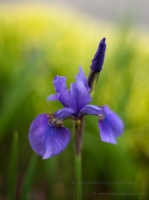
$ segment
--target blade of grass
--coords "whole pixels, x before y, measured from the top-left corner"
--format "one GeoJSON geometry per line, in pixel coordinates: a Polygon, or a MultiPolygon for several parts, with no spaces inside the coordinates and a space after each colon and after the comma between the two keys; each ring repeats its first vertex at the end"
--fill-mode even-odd
{"type": "Polygon", "coordinates": [[[13,138],[11,150],[10,159],[10,165],[8,175],[9,175],[8,178],[9,176],[8,183],[8,192],[9,200],[13,200],[17,199],[15,197],[16,185],[17,173],[18,157],[18,134],[19,133],[15,132],[13,138]]]}
{"type": "Polygon", "coordinates": [[[34,72],[35,74],[35,68],[31,69],[29,73],[27,70],[22,70],[22,72],[19,77],[17,83],[10,88],[10,91],[6,94],[4,102],[5,102],[1,110],[0,117],[0,125],[1,129],[0,138],[0,142],[1,142],[4,136],[5,132],[5,130],[9,122],[14,114],[16,110],[21,104],[22,102],[25,98],[33,89],[33,87],[27,87],[27,85],[29,85],[31,81],[32,73],[34,72]],[[23,73],[27,75],[24,77],[23,77],[23,73]]]}
{"type": "Polygon", "coordinates": [[[28,195],[30,190],[33,183],[35,172],[36,167],[37,163],[37,159],[38,157],[34,152],[31,157],[31,158],[26,174],[22,188],[22,191],[20,200],[25,200],[27,199],[27,195],[28,195]]]}

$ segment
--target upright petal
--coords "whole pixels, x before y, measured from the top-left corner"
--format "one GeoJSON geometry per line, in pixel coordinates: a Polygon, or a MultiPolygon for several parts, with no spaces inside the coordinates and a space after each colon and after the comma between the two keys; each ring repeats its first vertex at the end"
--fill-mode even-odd
{"type": "Polygon", "coordinates": [[[64,107],[67,107],[68,105],[68,90],[66,84],[66,77],[62,76],[61,77],[57,75],[57,77],[56,75],[53,82],[56,92],[58,93],[54,96],[55,95],[50,95],[48,98],[49,101],[58,100],[62,103],[64,107]]]}
{"type": "Polygon", "coordinates": [[[79,73],[76,75],[75,79],[76,77],[76,81],[82,81],[84,85],[88,92],[90,91],[90,86],[89,88],[88,83],[85,75],[80,65],[79,69],[79,73]]]}
{"type": "Polygon", "coordinates": [[[115,138],[120,136],[122,134],[124,127],[122,120],[120,119],[118,115],[111,110],[110,109],[108,106],[103,106],[102,109],[103,107],[103,111],[104,119],[103,120],[99,120],[98,124],[100,131],[100,136],[102,141],[106,142],[113,143],[115,144],[116,142],[115,138]]]}
{"type": "Polygon", "coordinates": [[[34,151],[45,159],[49,158],[58,154],[66,148],[70,140],[70,134],[69,130],[63,127],[58,128],[53,126],[49,124],[49,120],[47,114],[40,114],[35,118],[30,127],[28,138],[32,147],[34,151]]]}
{"type": "Polygon", "coordinates": [[[75,114],[78,114],[83,107],[91,101],[91,97],[84,85],[82,81],[77,81],[76,83],[72,83],[70,88],[69,97],[69,105],[75,112],[75,114]]]}

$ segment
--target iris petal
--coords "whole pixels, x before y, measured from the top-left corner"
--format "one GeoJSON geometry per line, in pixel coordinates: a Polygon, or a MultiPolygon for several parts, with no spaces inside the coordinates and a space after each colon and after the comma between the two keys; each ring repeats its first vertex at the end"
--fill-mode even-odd
{"type": "Polygon", "coordinates": [[[91,97],[84,85],[82,81],[77,81],[76,83],[72,83],[70,88],[69,97],[69,105],[75,112],[75,114],[78,114],[81,109],[87,104],[91,101],[91,97]]]}
{"type": "Polygon", "coordinates": [[[99,120],[98,125],[100,129],[100,136],[102,141],[104,142],[116,144],[116,141],[113,133],[109,123],[106,122],[108,121],[102,120],[104,121],[100,121],[99,120]]]}
{"type": "Polygon", "coordinates": [[[57,77],[56,75],[53,81],[54,86],[57,93],[57,95],[56,93],[54,97],[54,95],[50,95],[48,98],[49,101],[54,100],[59,100],[63,105],[63,106],[67,107],[68,105],[68,100],[67,102],[68,98],[68,90],[66,84],[66,77],[62,76],[61,77],[57,75],[57,77]]]}
{"type": "Polygon", "coordinates": [[[57,94],[53,94],[47,97],[49,98],[46,98],[50,101],[60,100],[59,99],[59,98],[57,94]]]}
{"type": "Polygon", "coordinates": [[[100,129],[100,136],[102,141],[106,142],[113,143],[115,144],[116,142],[115,138],[120,136],[122,134],[124,127],[122,120],[118,117],[118,115],[111,110],[110,109],[108,106],[103,106],[103,110],[104,118],[103,120],[99,120],[98,125],[100,129]]]}
{"type": "Polygon", "coordinates": [[[76,81],[82,81],[84,85],[88,92],[90,91],[90,86],[89,88],[88,83],[85,75],[80,65],[79,69],[79,73],[76,75],[75,79],[76,77],[76,81]]]}
{"type": "Polygon", "coordinates": [[[92,115],[96,115],[99,116],[97,115],[102,114],[102,108],[97,106],[91,105],[85,105],[80,111],[80,113],[88,114],[92,115]]]}
{"type": "Polygon", "coordinates": [[[67,129],[63,127],[58,128],[53,126],[49,124],[48,117],[46,114],[40,114],[35,118],[30,127],[29,133],[28,137],[31,145],[34,151],[45,159],[49,158],[58,154],[66,148],[70,140],[70,131],[67,129]]]}
{"type": "Polygon", "coordinates": [[[60,119],[64,119],[70,117],[68,116],[72,116],[70,115],[74,113],[74,110],[70,108],[66,107],[68,108],[64,108],[60,109],[55,113],[54,114],[55,117],[60,119]]]}

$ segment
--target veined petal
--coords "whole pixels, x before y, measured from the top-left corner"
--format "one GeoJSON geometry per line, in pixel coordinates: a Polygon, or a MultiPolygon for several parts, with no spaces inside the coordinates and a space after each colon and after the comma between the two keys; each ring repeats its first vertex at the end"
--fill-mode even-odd
{"type": "Polygon", "coordinates": [[[48,97],[48,100],[54,100],[52,99],[57,100],[59,100],[63,105],[63,106],[67,107],[68,105],[68,90],[66,84],[66,77],[62,76],[61,77],[57,75],[57,77],[56,75],[53,81],[54,86],[57,93],[57,97],[58,99],[54,99],[54,97],[56,98],[56,96],[53,95],[48,97]]]}
{"type": "Polygon", "coordinates": [[[102,109],[103,110],[101,107],[100,107],[92,105],[86,105],[80,110],[80,114],[81,113],[92,115],[97,115],[98,117],[98,115],[103,113],[102,109]]]}
{"type": "Polygon", "coordinates": [[[70,134],[69,130],[63,127],[55,127],[49,124],[49,120],[47,114],[40,114],[34,119],[30,127],[28,138],[32,147],[34,151],[45,159],[49,158],[58,154],[66,148],[70,140],[70,134]]]}
{"type": "Polygon", "coordinates": [[[77,81],[76,83],[72,83],[70,88],[69,97],[69,105],[75,112],[75,114],[78,114],[83,107],[91,101],[91,97],[84,85],[82,81],[77,81]]]}
{"type": "Polygon", "coordinates": [[[68,108],[63,108],[59,110],[55,113],[54,114],[55,117],[59,119],[64,119],[70,117],[68,116],[72,116],[70,115],[74,113],[74,110],[70,108],[66,107],[68,108]]]}
{"type": "Polygon", "coordinates": [[[66,148],[69,142],[71,137],[70,135],[70,131],[66,128],[62,127],[60,128],[56,128],[52,126],[49,130],[49,134],[47,134],[46,143],[46,151],[43,157],[43,159],[46,159],[52,157],[50,156],[54,156],[58,154],[66,148]]]}
{"type": "Polygon", "coordinates": [[[99,120],[98,124],[100,131],[100,136],[102,141],[106,142],[113,143],[115,144],[116,142],[115,138],[120,136],[122,134],[124,127],[122,120],[120,119],[118,115],[111,110],[110,109],[108,106],[103,106],[102,109],[103,107],[103,111],[104,119],[103,120],[99,120]]]}
{"type": "Polygon", "coordinates": [[[76,76],[75,79],[76,77],[76,81],[82,81],[84,85],[88,92],[90,91],[90,86],[89,88],[88,83],[85,75],[80,65],[79,67],[79,72],[76,76]]]}

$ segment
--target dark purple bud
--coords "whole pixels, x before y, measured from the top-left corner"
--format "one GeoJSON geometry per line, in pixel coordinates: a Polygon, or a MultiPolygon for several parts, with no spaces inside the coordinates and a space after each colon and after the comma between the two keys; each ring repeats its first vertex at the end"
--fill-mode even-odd
{"type": "Polygon", "coordinates": [[[101,40],[96,53],[92,61],[91,69],[96,72],[100,72],[102,68],[102,66],[104,62],[105,53],[106,49],[106,45],[105,41],[106,39],[104,38],[101,40]]]}

